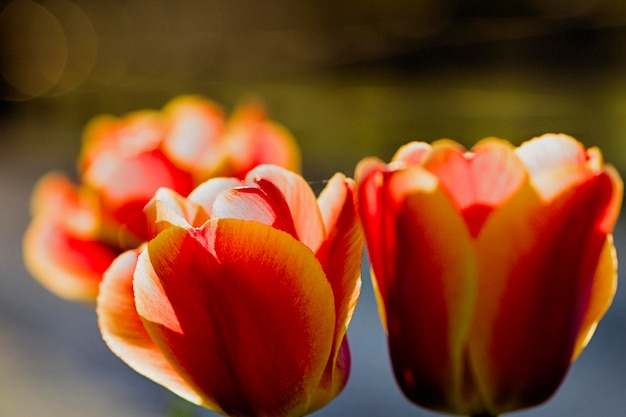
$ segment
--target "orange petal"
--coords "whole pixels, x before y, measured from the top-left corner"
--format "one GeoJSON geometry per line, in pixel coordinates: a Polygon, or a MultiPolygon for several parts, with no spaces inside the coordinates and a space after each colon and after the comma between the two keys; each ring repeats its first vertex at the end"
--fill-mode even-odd
{"type": "Polygon", "coordinates": [[[604,245],[593,280],[592,286],[590,292],[590,297],[589,304],[586,310],[577,339],[571,361],[575,360],[580,353],[588,343],[593,335],[599,321],[608,309],[614,297],[617,287],[617,256],[611,235],[609,235],[604,245]]]}
{"type": "Polygon", "coordinates": [[[563,191],[585,181],[592,176],[597,169],[600,161],[590,161],[590,157],[601,158],[600,151],[587,153],[582,144],[567,135],[547,134],[524,143],[515,151],[525,166],[529,174],[534,187],[545,201],[555,198],[563,191]]]}
{"type": "Polygon", "coordinates": [[[225,124],[224,115],[219,106],[212,102],[197,96],[181,96],[172,100],[164,107],[163,111],[170,124],[170,129],[162,144],[165,154],[179,165],[189,171],[195,171],[200,169],[199,162],[203,155],[217,155],[225,124]]]}
{"type": "Polygon", "coordinates": [[[181,196],[173,190],[164,188],[160,188],[150,202],[143,208],[146,215],[151,236],[155,236],[163,230],[173,226],[189,227],[202,225],[209,217],[205,210],[199,205],[181,196]]]}
{"type": "Polygon", "coordinates": [[[95,300],[103,273],[118,254],[114,249],[99,241],[75,235],[66,229],[62,223],[56,219],[43,215],[35,217],[25,233],[23,244],[23,252],[25,264],[30,273],[51,291],[60,296],[71,300],[91,302],[95,300]]]}
{"type": "Polygon", "coordinates": [[[212,218],[212,209],[215,199],[220,193],[243,185],[241,181],[235,178],[228,178],[218,177],[216,178],[212,178],[199,185],[188,195],[188,200],[200,205],[212,218]]]}
{"type": "Polygon", "coordinates": [[[298,145],[287,129],[280,125],[268,119],[264,109],[260,103],[253,101],[248,101],[238,106],[228,123],[225,142],[232,166],[234,170],[234,176],[241,176],[258,165],[267,164],[274,164],[296,172],[300,170],[300,153],[298,145]]]}
{"type": "Polygon", "coordinates": [[[141,153],[153,151],[158,148],[164,135],[166,126],[161,115],[155,111],[144,110],[131,113],[121,118],[107,115],[103,115],[93,118],[86,126],[83,133],[83,143],[79,160],[79,172],[82,176],[85,171],[90,169],[92,163],[104,153],[111,153],[123,158],[132,158],[141,153]]]}
{"type": "Polygon", "coordinates": [[[332,287],[335,298],[335,307],[337,314],[337,324],[336,339],[338,343],[342,340],[357,302],[360,290],[360,270],[364,245],[363,234],[357,210],[355,185],[353,181],[338,173],[332,177],[318,198],[318,202],[325,226],[329,234],[317,255],[325,271],[327,277],[332,287]]]}
{"type": "Polygon", "coordinates": [[[87,238],[94,238],[98,235],[100,226],[100,214],[97,202],[97,198],[92,191],[85,187],[81,187],[72,182],[66,175],[56,172],[49,172],[38,180],[34,188],[31,199],[31,211],[34,216],[44,215],[51,221],[60,223],[69,233],[87,238]]]}
{"type": "MultiPolygon", "coordinates": [[[[395,271],[395,264],[389,260],[395,258],[396,238],[395,221],[394,217],[396,204],[389,192],[389,188],[383,185],[391,174],[384,163],[375,158],[366,158],[357,165],[355,175],[358,185],[358,192],[360,216],[367,241],[368,254],[373,273],[372,278],[380,301],[386,302],[388,295],[387,284],[392,281],[395,271]]],[[[385,309],[379,303],[379,311],[383,327],[387,328],[385,316],[385,309]]]]}
{"type": "Polygon", "coordinates": [[[423,142],[411,142],[402,146],[401,146],[391,159],[392,163],[400,163],[408,165],[422,165],[432,148],[430,144],[423,142]]]}
{"type": "MultiPolygon", "coordinates": [[[[416,403],[435,409],[455,410],[462,413],[465,409],[464,384],[467,378],[465,374],[465,347],[471,324],[476,295],[476,264],[471,239],[462,217],[447,194],[440,188],[434,175],[418,167],[393,172],[382,185],[382,194],[391,200],[387,205],[395,205],[395,222],[386,226],[393,228],[398,244],[392,257],[384,260],[395,265],[392,277],[375,271],[379,286],[386,289],[380,293],[385,297],[390,350],[395,374],[405,393],[416,403]]],[[[379,245],[387,245],[387,241],[383,240],[379,245]]]]}
{"type": "Polygon", "coordinates": [[[525,142],[517,148],[515,152],[524,163],[531,177],[537,176],[544,172],[559,168],[565,166],[577,166],[584,167],[587,163],[587,155],[584,146],[572,137],[562,134],[546,134],[525,142]]]}
{"type": "Polygon", "coordinates": [[[434,144],[433,148],[424,161],[424,167],[436,175],[441,183],[443,188],[447,190],[462,212],[472,236],[476,237],[493,208],[503,204],[520,187],[526,176],[524,167],[516,156],[510,143],[501,140],[490,138],[479,142],[470,152],[466,152],[456,143],[449,141],[439,141],[434,144]]]}
{"type": "Polygon", "coordinates": [[[363,233],[358,216],[354,182],[341,174],[335,174],[330,180],[318,198],[318,202],[324,221],[325,227],[329,235],[316,255],[322,264],[327,277],[332,287],[335,299],[336,323],[334,348],[327,372],[329,380],[333,381],[333,374],[335,370],[335,359],[339,353],[349,323],[352,317],[359,295],[361,286],[360,273],[363,251],[363,233]]]}
{"type": "Polygon", "coordinates": [[[84,184],[96,189],[101,197],[104,215],[110,216],[132,234],[141,239],[147,239],[146,226],[143,208],[150,200],[156,191],[161,187],[170,188],[183,195],[187,195],[193,188],[191,175],[187,172],[181,171],[159,151],[143,152],[132,158],[123,158],[116,154],[110,153],[99,154],[83,177],[84,184]]]}
{"type": "Polygon", "coordinates": [[[314,391],[321,378],[329,356],[333,338],[335,318],[332,290],[312,252],[288,234],[260,223],[234,219],[209,220],[202,229],[188,231],[176,228],[166,230],[149,243],[147,251],[140,257],[135,277],[136,305],[148,332],[181,375],[204,396],[213,398],[227,415],[270,415],[297,416],[305,414],[314,391]]]}
{"type": "Polygon", "coordinates": [[[477,310],[471,335],[470,350],[472,365],[489,411],[498,413],[534,405],[546,400],[559,385],[569,366],[590,298],[594,274],[607,235],[598,228],[614,191],[610,176],[601,174],[578,186],[569,189],[546,206],[530,187],[526,186],[510,201],[491,215],[477,242],[477,258],[481,260],[477,310]]]}
{"type": "Polygon", "coordinates": [[[326,233],[315,195],[308,183],[299,175],[277,166],[271,165],[262,165],[249,172],[246,178],[246,182],[251,183],[257,183],[261,180],[266,180],[272,183],[280,192],[284,197],[290,210],[293,221],[299,240],[309,247],[312,251],[316,252],[326,237],[326,233]]]}
{"type": "Polygon", "coordinates": [[[264,179],[259,179],[257,182],[259,186],[255,187],[250,186],[234,188],[223,192],[216,197],[212,209],[212,214],[213,218],[232,218],[244,220],[253,220],[273,227],[291,234],[294,238],[298,238],[288,205],[280,191],[270,182],[264,179]]]}
{"type": "Polygon", "coordinates": [[[162,385],[189,401],[196,404],[202,404],[218,410],[214,405],[198,395],[190,385],[178,375],[177,371],[173,368],[150,337],[145,329],[135,306],[133,287],[133,275],[140,251],[128,251],[118,257],[105,274],[100,290],[97,307],[98,323],[104,340],[111,350],[137,372],[162,385]]]}

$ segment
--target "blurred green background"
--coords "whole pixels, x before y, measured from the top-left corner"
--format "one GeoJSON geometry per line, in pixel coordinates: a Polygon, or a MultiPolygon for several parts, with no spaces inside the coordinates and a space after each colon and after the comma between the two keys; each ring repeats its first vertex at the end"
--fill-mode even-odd
{"type": "MultiPolygon", "coordinates": [[[[129,369],[109,352],[101,341],[92,309],[55,298],[36,283],[21,266],[21,236],[29,221],[28,198],[35,180],[51,168],[73,173],[83,125],[98,113],[120,114],[143,108],[160,108],[175,95],[193,93],[216,99],[229,111],[240,100],[252,95],[263,99],[272,118],[289,127],[302,148],[304,175],[311,181],[327,179],[337,170],[352,175],[356,162],[371,154],[387,160],[400,145],[412,140],[454,139],[469,147],[484,136],[499,136],[517,144],[546,132],[564,132],[576,137],[588,146],[600,145],[607,161],[626,172],[626,2],[619,0],[517,0],[506,2],[494,0],[362,0],[319,1],[119,0],[13,0],[0,8],[0,196],[0,416],[118,416],[133,417],[164,416],[171,395],[129,369]]],[[[624,416],[626,376],[626,297],[620,289],[613,306],[555,398],[547,405],[517,414],[521,417],[575,416],[624,416]]],[[[384,339],[365,266],[363,293],[349,332],[353,361],[352,376],[344,393],[315,416],[436,416],[410,404],[400,393],[392,378],[384,339]]],[[[626,231],[620,222],[615,234],[618,251],[626,250],[626,231]]]]}

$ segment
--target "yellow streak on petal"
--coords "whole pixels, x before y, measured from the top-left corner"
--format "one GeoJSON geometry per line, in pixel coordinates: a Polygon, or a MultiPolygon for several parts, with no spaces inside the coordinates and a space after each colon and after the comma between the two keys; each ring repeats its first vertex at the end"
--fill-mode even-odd
{"type": "Polygon", "coordinates": [[[133,288],[133,275],[140,250],[125,252],[118,257],[104,275],[97,304],[98,323],[104,340],[108,347],[134,370],[157,383],[164,386],[187,401],[219,411],[219,408],[208,399],[202,397],[184,380],[172,366],[151,338],[144,327],[136,309],[133,288]]]}
{"type": "Polygon", "coordinates": [[[591,297],[581,325],[581,329],[577,339],[572,357],[572,361],[574,361],[591,339],[599,321],[608,309],[612,301],[617,289],[617,256],[613,240],[612,235],[608,235],[600,256],[598,264],[590,291],[591,297]]]}

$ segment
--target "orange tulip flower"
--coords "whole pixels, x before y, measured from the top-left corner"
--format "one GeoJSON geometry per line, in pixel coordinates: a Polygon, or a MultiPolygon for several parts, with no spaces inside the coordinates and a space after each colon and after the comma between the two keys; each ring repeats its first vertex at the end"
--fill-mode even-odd
{"type": "Polygon", "coordinates": [[[572,362],[588,342],[600,318],[608,308],[616,288],[616,257],[611,235],[621,203],[622,181],[613,167],[604,165],[598,148],[587,149],[567,135],[543,135],[516,148],[501,139],[485,139],[468,152],[452,141],[444,140],[430,144],[413,142],[400,148],[389,165],[370,157],[356,167],[361,216],[396,379],[409,399],[422,406],[449,413],[467,415],[494,415],[539,404],[553,395],[572,362]]]}
{"type": "Polygon", "coordinates": [[[101,116],[90,122],[85,130],[84,141],[78,165],[78,185],[61,173],[50,173],[40,180],[34,191],[32,207],[34,218],[25,236],[24,247],[25,262],[32,275],[58,295],[75,300],[94,301],[102,275],[116,256],[146,240],[148,236],[143,208],[160,186],[170,188],[185,196],[197,185],[213,176],[234,176],[242,178],[254,167],[263,163],[277,164],[293,170],[299,169],[299,153],[296,144],[285,129],[268,120],[260,106],[250,102],[239,107],[227,122],[216,104],[198,97],[186,96],[174,99],[161,111],[139,111],[121,118],[101,116]]]}
{"type": "Polygon", "coordinates": [[[322,407],[341,391],[348,377],[350,357],[345,333],[355,307],[360,289],[360,267],[363,248],[363,238],[355,202],[353,181],[336,173],[317,200],[308,184],[298,175],[276,166],[264,165],[250,172],[243,182],[233,178],[214,178],[200,185],[186,199],[171,190],[160,189],[145,210],[155,237],[141,248],[122,254],[104,275],[97,304],[99,323],[104,339],[113,352],[137,371],[191,402],[230,416],[301,416],[322,407]]]}

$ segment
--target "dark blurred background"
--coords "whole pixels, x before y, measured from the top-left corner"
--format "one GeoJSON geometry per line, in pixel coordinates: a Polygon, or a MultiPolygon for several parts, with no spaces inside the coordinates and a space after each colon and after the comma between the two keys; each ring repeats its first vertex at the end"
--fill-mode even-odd
{"type": "MultiPolygon", "coordinates": [[[[168,392],[130,370],[107,350],[100,338],[93,309],[60,300],[43,289],[23,270],[20,240],[29,220],[28,199],[35,180],[51,168],[73,173],[83,125],[99,113],[121,114],[143,108],[160,108],[175,95],[193,93],[216,99],[228,110],[244,97],[260,96],[273,118],[291,129],[303,150],[303,174],[312,181],[329,178],[336,170],[352,175],[356,163],[367,154],[388,159],[403,142],[449,137],[469,146],[485,136],[498,136],[518,143],[548,131],[572,134],[588,146],[600,145],[607,160],[624,173],[626,166],[626,3],[621,0],[518,0],[505,2],[494,0],[308,0],[304,1],[134,0],[17,0],[0,5],[0,370],[0,417],[26,416],[163,417],[172,399],[168,392]]],[[[553,401],[518,416],[620,417],[626,414],[626,296],[619,290],[614,304],[553,401]]],[[[363,293],[349,332],[353,357],[353,372],[345,392],[315,416],[436,416],[410,404],[399,392],[391,375],[384,334],[379,323],[366,265],[363,293]]],[[[615,234],[618,251],[626,250],[626,231],[620,222],[615,234]]]]}

